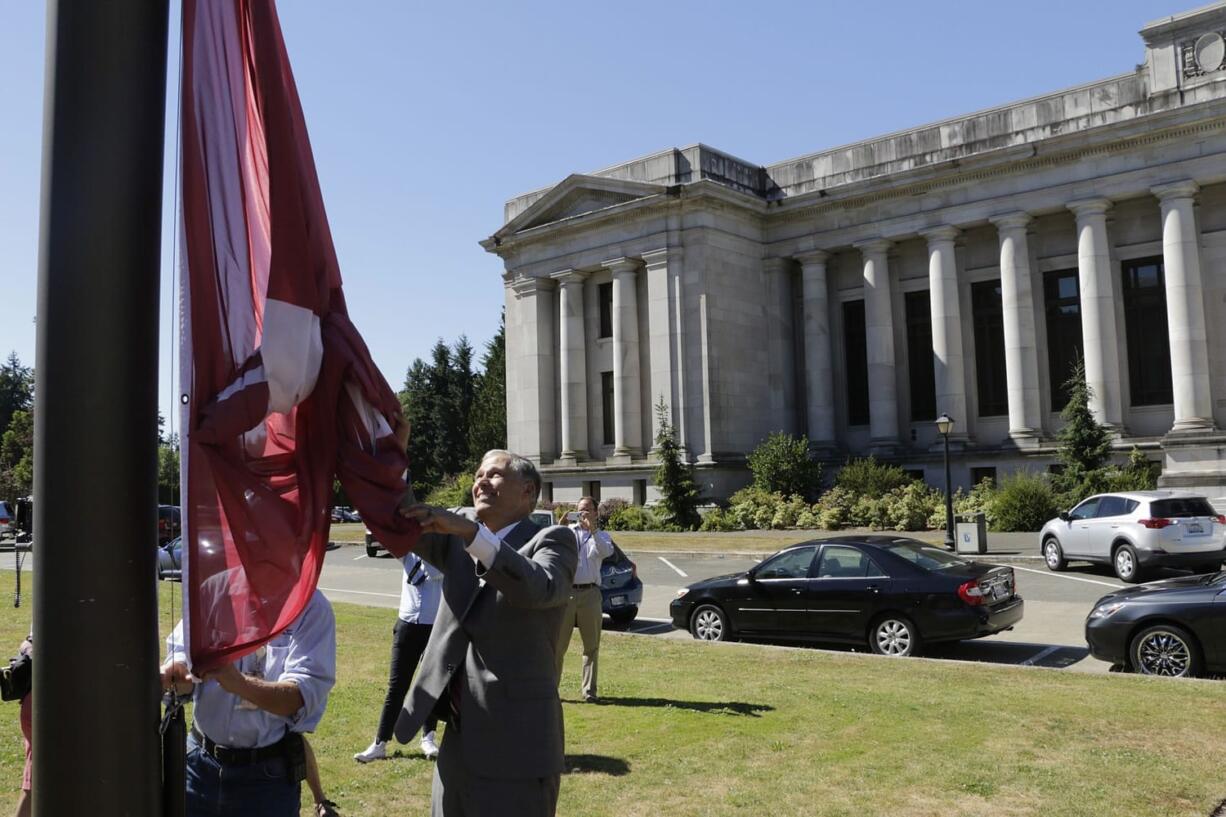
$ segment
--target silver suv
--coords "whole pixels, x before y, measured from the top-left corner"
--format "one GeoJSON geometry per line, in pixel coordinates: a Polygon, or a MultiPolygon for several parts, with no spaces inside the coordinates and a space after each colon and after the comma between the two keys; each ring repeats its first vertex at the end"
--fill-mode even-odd
{"type": "Polygon", "coordinates": [[[1217,513],[1205,496],[1180,491],[1142,491],[1095,495],[1044,524],[1040,536],[1042,554],[1047,567],[1054,571],[1063,570],[1071,559],[1110,564],[1121,581],[1137,582],[1150,567],[1183,567],[1199,572],[1217,572],[1226,558],[1226,516],[1217,513]]]}

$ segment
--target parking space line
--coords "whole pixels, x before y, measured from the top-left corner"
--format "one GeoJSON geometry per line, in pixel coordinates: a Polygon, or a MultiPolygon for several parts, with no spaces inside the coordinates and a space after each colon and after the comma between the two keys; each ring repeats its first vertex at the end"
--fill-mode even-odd
{"type": "Polygon", "coordinates": [[[364,553],[358,556],[353,558],[354,561],[361,559],[366,558],[366,554],[364,553]]]}
{"type": "Polygon", "coordinates": [[[400,594],[393,594],[365,591],[333,588],[319,587],[319,590],[330,593],[346,593],[381,597],[392,598],[400,598],[400,594]]]}
{"type": "Polygon", "coordinates": [[[683,571],[670,561],[662,556],[659,556],[658,559],[669,567],[682,577],[688,577],[688,574],[683,571]]]}
{"type": "Polygon", "coordinates": [[[1030,658],[1021,662],[1020,666],[1033,666],[1043,659],[1055,652],[1063,648],[1061,645],[1051,645],[1030,658]]]}
{"type": "Polygon", "coordinates": [[[1014,565],[1012,569],[1049,576],[1056,578],[1071,580],[1100,585],[1117,589],[1123,589],[1126,585],[1085,578],[1083,577],[1066,575],[1052,572],[1052,571],[1032,569],[1014,565]]]}

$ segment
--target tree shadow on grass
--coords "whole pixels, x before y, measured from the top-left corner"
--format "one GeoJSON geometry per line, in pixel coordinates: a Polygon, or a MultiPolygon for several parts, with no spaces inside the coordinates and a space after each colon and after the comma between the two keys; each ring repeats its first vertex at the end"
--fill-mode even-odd
{"type": "Polygon", "coordinates": [[[630,772],[630,766],[624,759],[600,755],[584,754],[565,755],[563,774],[570,774],[598,773],[613,776],[624,776],[630,772]]]}
{"type": "Polygon", "coordinates": [[[773,706],[740,702],[722,702],[684,701],[661,698],[615,697],[602,696],[593,702],[597,705],[669,708],[714,714],[760,717],[759,713],[773,711],[773,706]]]}

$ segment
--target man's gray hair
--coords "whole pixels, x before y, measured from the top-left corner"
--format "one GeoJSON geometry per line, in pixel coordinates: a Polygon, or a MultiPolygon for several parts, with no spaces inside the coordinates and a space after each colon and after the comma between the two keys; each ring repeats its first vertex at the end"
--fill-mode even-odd
{"type": "Polygon", "coordinates": [[[532,483],[534,487],[533,498],[533,507],[535,507],[539,499],[542,485],[542,480],[538,469],[532,461],[523,456],[506,450],[493,449],[486,452],[481,459],[482,463],[491,458],[496,457],[508,459],[509,465],[509,470],[519,478],[532,483]]]}

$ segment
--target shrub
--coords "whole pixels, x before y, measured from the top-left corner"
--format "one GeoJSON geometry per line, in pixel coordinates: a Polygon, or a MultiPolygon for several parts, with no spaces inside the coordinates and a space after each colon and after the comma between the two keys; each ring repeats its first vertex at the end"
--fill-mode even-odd
{"type": "Polygon", "coordinates": [[[880,498],[896,488],[904,486],[911,480],[902,469],[896,466],[878,463],[872,456],[864,459],[851,460],[845,464],[836,477],[835,485],[842,488],[859,497],[867,496],[880,498]]]}
{"type": "Polygon", "coordinates": [[[725,532],[739,529],[735,521],[729,513],[720,508],[717,508],[703,515],[703,519],[699,529],[708,532],[725,532]]]}
{"type": "Polygon", "coordinates": [[[786,496],[799,495],[810,502],[820,494],[822,465],[809,456],[809,440],[803,436],[792,436],[782,432],[777,432],[769,435],[748,457],[748,466],[753,475],[753,484],[761,489],[786,496]]]}
{"type": "Polygon", "coordinates": [[[463,473],[446,477],[440,485],[429,493],[423,502],[427,504],[447,508],[472,505],[472,495],[473,477],[471,473],[463,473]]]}
{"type": "Polygon", "coordinates": [[[653,515],[645,508],[638,506],[628,505],[612,512],[605,525],[607,530],[618,531],[641,531],[657,529],[657,522],[653,515]]]}
{"type": "Polygon", "coordinates": [[[786,529],[796,527],[801,514],[809,510],[808,504],[801,495],[793,495],[778,502],[775,507],[775,511],[769,523],[770,529],[786,529]]]}
{"type": "Polygon", "coordinates": [[[597,509],[598,521],[601,526],[607,527],[609,518],[615,513],[630,506],[630,502],[621,498],[610,498],[601,501],[598,505],[597,509]]]}
{"type": "Polygon", "coordinates": [[[884,530],[890,526],[888,510],[889,504],[888,496],[861,495],[855,501],[852,508],[851,517],[852,524],[857,527],[862,527],[874,530],[884,530]]]}
{"type": "Polygon", "coordinates": [[[821,526],[818,506],[815,504],[805,508],[798,516],[796,522],[795,527],[801,529],[819,529],[821,526]]]}
{"type": "Polygon", "coordinates": [[[1050,483],[1044,476],[1026,471],[1019,471],[1003,479],[990,500],[992,530],[1005,532],[1022,531],[1037,531],[1058,512],[1057,498],[1050,483]]]}
{"type": "Polygon", "coordinates": [[[1107,490],[1114,491],[1135,491],[1152,490],[1157,487],[1157,479],[1161,470],[1160,464],[1149,460],[1139,449],[1134,446],[1129,455],[1128,462],[1121,468],[1112,469],[1107,490]]]}
{"type": "Polygon", "coordinates": [[[825,492],[813,508],[817,518],[817,527],[827,530],[840,530],[852,524],[852,510],[855,500],[854,494],[838,485],[825,492]]]}
{"type": "Polygon", "coordinates": [[[938,509],[943,510],[943,494],[919,481],[913,481],[908,484],[896,489],[887,495],[886,510],[890,528],[897,530],[910,531],[924,530],[928,528],[930,518],[938,509]]]}
{"type": "Polygon", "coordinates": [[[738,491],[729,498],[730,507],[727,512],[738,527],[744,529],[758,529],[770,527],[778,506],[783,502],[783,497],[779,494],[767,491],[752,485],[738,491]]]}

